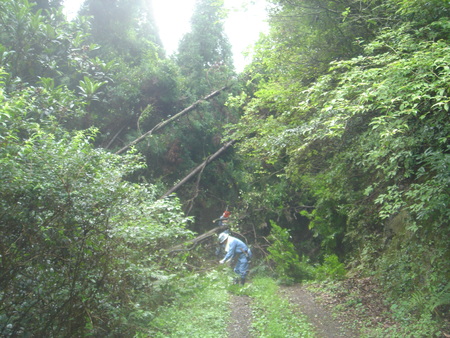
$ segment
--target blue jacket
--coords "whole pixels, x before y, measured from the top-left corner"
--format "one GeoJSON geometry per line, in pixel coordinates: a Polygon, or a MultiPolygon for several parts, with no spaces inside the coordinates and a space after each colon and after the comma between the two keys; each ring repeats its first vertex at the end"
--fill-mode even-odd
{"type": "MultiPolygon", "coordinates": [[[[223,260],[224,261],[231,259],[236,255],[244,254],[248,251],[248,248],[246,244],[240,240],[234,237],[230,236],[229,235],[228,240],[228,241],[232,241],[229,244],[228,251],[225,256],[223,260]]],[[[245,255],[243,256],[246,257],[245,255]]]]}

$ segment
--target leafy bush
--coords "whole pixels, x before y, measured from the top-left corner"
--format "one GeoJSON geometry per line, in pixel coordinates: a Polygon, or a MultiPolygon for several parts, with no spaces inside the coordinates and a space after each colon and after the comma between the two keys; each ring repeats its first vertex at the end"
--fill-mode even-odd
{"type": "Polygon", "coordinates": [[[0,115],[0,174],[2,181],[0,188],[0,269],[0,336],[42,336],[131,335],[142,322],[142,318],[151,314],[170,292],[170,281],[174,277],[162,250],[191,234],[184,228],[189,220],[184,217],[178,199],[157,200],[155,189],[150,185],[136,185],[128,182],[123,178],[143,166],[137,155],[118,156],[94,148],[91,144],[94,132],[82,132],[72,135],[56,130],[59,136],[44,131],[25,114],[33,103],[26,95],[13,95],[7,98],[1,96],[0,115]]]}
{"type": "Polygon", "coordinates": [[[338,256],[333,254],[334,255],[328,255],[324,258],[324,262],[319,266],[315,269],[316,274],[316,278],[320,280],[331,279],[341,279],[345,277],[346,271],[344,265],[340,262],[338,256]]]}
{"type": "Polygon", "coordinates": [[[282,283],[291,283],[312,278],[312,267],[308,265],[305,261],[301,261],[297,253],[293,244],[290,240],[290,236],[288,230],[282,228],[272,221],[271,222],[271,232],[268,238],[270,240],[271,244],[268,249],[269,254],[267,258],[274,266],[275,272],[282,283]]]}
{"type": "MultiPolygon", "coordinates": [[[[448,238],[448,232],[444,228],[428,229],[426,232],[420,229],[416,235],[405,229],[409,228],[405,224],[405,228],[392,238],[384,254],[378,258],[376,268],[376,275],[385,293],[387,300],[393,305],[391,309],[401,322],[403,330],[411,332],[425,332],[420,336],[430,336],[442,323],[442,319],[448,317],[450,302],[450,288],[448,282],[449,269],[448,262],[448,246],[447,241],[438,239],[439,235],[448,238]]],[[[404,333],[401,335],[409,335],[404,333]]]]}

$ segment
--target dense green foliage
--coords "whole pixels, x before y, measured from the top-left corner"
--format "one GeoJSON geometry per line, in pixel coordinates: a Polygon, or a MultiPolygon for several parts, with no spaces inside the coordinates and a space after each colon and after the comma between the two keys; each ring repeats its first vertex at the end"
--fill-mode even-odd
{"type": "Polygon", "coordinates": [[[93,133],[87,132],[70,135],[62,131],[53,134],[40,127],[26,112],[36,107],[27,92],[1,97],[1,160],[0,172],[2,176],[0,218],[2,239],[0,248],[2,273],[0,281],[1,288],[0,329],[2,335],[74,336],[90,334],[125,334],[138,324],[133,316],[141,305],[149,311],[162,301],[173,268],[165,264],[162,249],[176,242],[176,238],[190,236],[186,227],[188,219],[183,217],[177,200],[156,200],[154,187],[128,183],[122,179],[143,166],[136,155],[118,156],[93,148],[91,140],[93,133]]]}
{"type": "MultiPolygon", "coordinates": [[[[191,236],[191,231],[210,229],[212,220],[229,205],[232,212],[232,229],[254,244],[255,261],[272,269],[279,280],[288,283],[313,278],[344,278],[346,273],[375,276],[407,333],[416,330],[430,336],[439,331],[439,322],[449,312],[450,164],[450,46],[450,4],[440,0],[335,1],[307,0],[270,0],[270,32],[256,43],[253,61],[238,78],[233,70],[231,48],[223,29],[225,14],[222,1],[198,0],[192,19],[192,30],[181,39],[178,52],[167,58],[160,41],[149,2],[139,0],[85,1],[79,16],[70,22],[64,17],[60,0],[5,0],[0,3],[0,175],[2,182],[0,212],[0,335],[76,336],[91,335],[132,335],[139,332],[165,335],[165,302],[179,299],[183,287],[196,288],[185,275],[187,265],[191,270],[203,264],[209,248],[180,255],[166,255],[163,251],[191,236]],[[121,156],[112,153],[204,96],[227,85],[228,91],[201,105],[121,156]],[[158,199],[162,194],[219,148],[223,140],[236,140],[235,150],[224,153],[178,191],[178,198],[158,199]]],[[[203,300],[219,296],[211,291],[203,300]]]]}
{"type": "Polygon", "coordinates": [[[435,306],[430,305],[437,295],[448,295],[449,225],[450,182],[449,159],[449,36],[448,3],[436,2],[429,6],[420,1],[366,2],[362,13],[353,0],[343,4],[332,2],[311,1],[309,6],[302,1],[277,1],[271,18],[272,32],[259,43],[255,62],[247,69],[249,78],[247,90],[229,102],[245,109],[240,124],[229,128],[235,132],[231,137],[240,139],[239,150],[251,175],[252,188],[242,194],[249,210],[259,210],[250,218],[263,220],[276,211],[277,218],[285,219],[284,226],[294,230],[305,226],[294,220],[299,213],[309,218],[309,228],[320,241],[323,253],[336,253],[348,262],[355,272],[366,273],[373,270],[391,300],[403,299],[402,311],[416,313],[417,318],[425,318],[429,312],[420,310],[410,300],[410,294],[420,294],[427,307],[448,311],[448,300],[435,306]],[[333,37],[338,32],[345,42],[333,37]],[[293,20],[299,16],[306,20],[293,20]]]}
{"type": "MultiPolygon", "coordinates": [[[[171,127],[170,131],[158,138],[150,149],[150,157],[154,157],[155,150],[162,153],[156,155],[163,156],[164,162],[160,161],[157,165],[164,173],[158,172],[159,175],[164,175],[173,182],[179,180],[221,147],[223,132],[223,126],[228,123],[235,123],[238,119],[238,114],[224,105],[236,82],[231,50],[231,46],[224,31],[224,18],[223,1],[209,0],[201,0],[196,3],[191,20],[191,30],[184,35],[179,44],[179,48],[172,58],[180,70],[180,81],[183,91],[179,102],[185,106],[177,106],[181,109],[216,90],[227,87],[223,92],[212,100],[204,101],[190,114],[171,127]]],[[[237,193],[236,189],[229,190],[230,184],[234,183],[232,177],[234,170],[231,157],[228,152],[222,156],[221,160],[212,163],[203,169],[197,180],[192,180],[179,189],[177,193],[183,200],[188,201],[185,208],[198,219],[199,231],[209,227],[211,218],[218,215],[204,214],[205,208],[220,212],[226,207],[227,202],[235,198],[237,193]]]]}
{"type": "MultiPolygon", "coordinates": [[[[114,148],[126,144],[143,129],[148,129],[191,102],[192,98],[180,98],[181,88],[186,84],[176,63],[165,58],[152,24],[152,16],[142,2],[126,2],[108,3],[108,11],[95,12],[95,4],[86,2],[84,10],[91,18],[79,17],[70,23],[65,20],[58,1],[33,3],[26,0],[1,2],[0,61],[2,68],[0,125],[1,197],[0,226],[1,284],[0,333],[5,336],[30,335],[46,336],[131,335],[149,320],[158,307],[174,297],[177,288],[174,283],[182,277],[185,270],[181,262],[187,257],[167,256],[163,250],[191,236],[188,226],[190,219],[185,217],[179,199],[159,199],[162,184],[171,184],[177,178],[169,176],[164,183],[159,178],[179,168],[164,163],[177,163],[179,156],[187,155],[169,151],[163,139],[158,139],[156,157],[151,143],[139,148],[147,159],[132,152],[128,155],[118,156],[95,147],[114,148]],[[149,184],[134,184],[140,176],[149,184]],[[108,33],[110,29],[117,33],[113,40],[108,33]]],[[[178,144],[187,143],[188,133],[171,132],[178,144]]],[[[213,121],[204,110],[205,121],[213,121]]],[[[186,166],[186,170],[196,162],[190,161],[186,166]]],[[[197,145],[202,136],[194,138],[197,145]]]]}
{"type": "Polygon", "coordinates": [[[300,281],[310,279],[313,277],[312,268],[305,262],[301,261],[294,245],[291,241],[291,237],[287,229],[284,229],[278,226],[275,222],[271,222],[271,232],[268,238],[271,244],[267,249],[269,253],[266,259],[274,264],[274,269],[279,279],[284,283],[288,284],[296,281],[300,281]]]}

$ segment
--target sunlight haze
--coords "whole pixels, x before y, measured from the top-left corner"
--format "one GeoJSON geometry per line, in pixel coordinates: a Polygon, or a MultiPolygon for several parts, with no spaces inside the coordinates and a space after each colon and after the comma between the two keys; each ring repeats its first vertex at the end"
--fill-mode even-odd
{"type": "MultiPolygon", "coordinates": [[[[228,16],[225,22],[225,30],[231,44],[233,52],[235,65],[237,72],[242,71],[245,65],[249,63],[252,59],[244,57],[243,53],[256,42],[260,34],[267,31],[268,27],[266,20],[266,0],[245,1],[241,0],[225,0],[225,7],[229,12],[228,16]]],[[[196,0],[153,0],[152,4],[154,12],[154,16],[164,48],[169,56],[176,51],[180,40],[190,29],[190,21],[195,5],[196,0]]],[[[83,0],[65,0],[65,11],[70,19],[75,15],[83,0]]]]}

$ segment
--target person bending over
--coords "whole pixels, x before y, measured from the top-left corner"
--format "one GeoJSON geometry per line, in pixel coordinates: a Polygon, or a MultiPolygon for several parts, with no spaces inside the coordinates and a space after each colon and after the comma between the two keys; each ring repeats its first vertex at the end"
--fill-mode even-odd
{"type": "Polygon", "coordinates": [[[249,263],[251,256],[251,252],[247,245],[243,242],[235,237],[231,236],[226,232],[224,232],[219,235],[219,243],[225,246],[225,250],[226,254],[222,260],[220,260],[220,264],[223,264],[228,261],[236,257],[237,261],[234,271],[240,276],[234,282],[244,284],[249,268],[249,263]]]}

